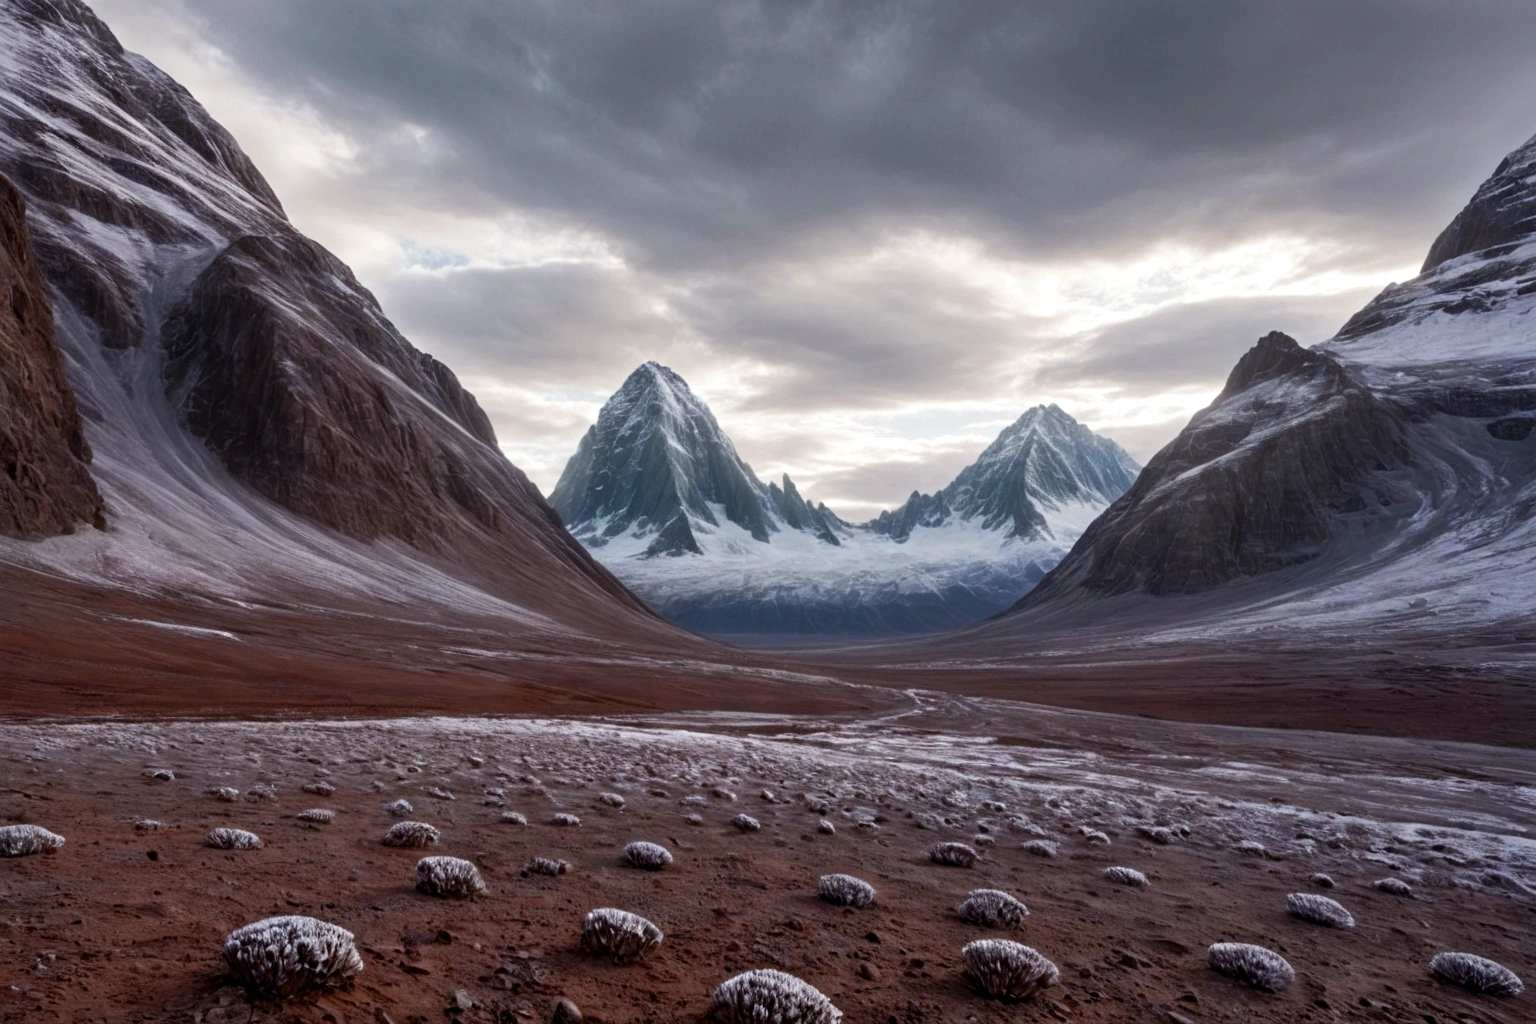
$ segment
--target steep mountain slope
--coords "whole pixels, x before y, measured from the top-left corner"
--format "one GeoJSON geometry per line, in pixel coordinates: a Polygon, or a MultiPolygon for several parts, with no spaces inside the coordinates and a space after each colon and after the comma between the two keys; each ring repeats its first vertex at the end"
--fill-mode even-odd
{"type": "Polygon", "coordinates": [[[235,143],[183,89],[143,58],[123,51],[108,29],[78,0],[9,0],[0,7],[0,168],[27,198],[29,230],[52,298],[57,335],[96,456],[93,469],[110,511],[111,531],[42,545],[0,547],[0,560],[100,585],[215,598],[280,602],[380,600],[426,608],[497,610],[519,629],[590,630],[609,636],[676,637],[571,538],[531,483],[500,454],[487,417],[449,370],[402,338],[346,266],[291,226],[271,190],[235,143]]]}
{"type": "Polygon", "coordinates": [[[72,532],[78,523],[104,525],[101,499],[87,466],[91,456],[54,333],[51,306],[27,236],[23,200],[10,182],[0,175],[0,535],[29,538],[72,532]]]}
{"type": "Polygon", "coordinates": [[[970,624],[1005,608],[1039,579],[1095,515],[1134,480],[1137,466],[1117,445],[1096,435],[1054,406],[1030,409],[947,487],[934,495],[914,494],[902,508],[863,525],[848,524],[823,505],[807,503],[789,478],[765,486],[741,459],[707,407],[673,371],[649,362],[636,370],[603,408],[550,497],[572,531],[616,574],[669,618],[697,630],[721,634],[880,635],[929,632],[970,624]]]}
{"type": "Polygon", "coordinates": [[[1159,621],[1229,631],[1276,621],[1328,631],[1390,628],[1403,637],[1497,627],[1513,641],[1531,631],[1523,594],[1536,582],[1536,442],[1529,437],[1536,422],[1536,142],[1535,138],[1509,156],[1434,244],[1419,278],[1387,288],[1328,341],[1306,351],[1281,334],[1267,335],[1238,363],[1221,395],[1152,460],[1134,487],[1108,509],[1053,572],[994,628],[998,636],[1119,612],[1125,630],[1159,621]],[[1126,601],[1136,595],[1188,596],[1178,601],[1126,601]]]}

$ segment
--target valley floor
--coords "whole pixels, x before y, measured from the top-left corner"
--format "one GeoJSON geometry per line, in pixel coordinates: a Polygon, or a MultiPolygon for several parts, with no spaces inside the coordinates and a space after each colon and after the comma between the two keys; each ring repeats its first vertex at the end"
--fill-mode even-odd
{"type": "Polygon", "coordinates": [[[1441,949],[1482,953],[1536,983],[1536,756],[1519,749],[1164,723],[906,691],[886,711],[815,717],[706,713],[588,718],[434,718],[291,722],[26,721],[0,725],[0,821],[40,823],[69,840],[56,854],[0,861],[0,1019],[36,1021],[336,1022],[545,1021],[561,996],[605,1022],[699,1021],[716,984],[740,970],[777,966],[818,986],[855,1022],[1152,1021],[1513,1021],[1531,1019],[1532,997],[1476,997],[1431,979],[1426,964],[1441,949]],[[253,1004],[224,977],[219,943],[237,925],[286,912],[319,916],[355,931],[367,967],[351,988],[285,1005],[253,1004]],[[1062,983],[1018,1008],[981,999],[963,978],[960,946],[989,933],[960,921],[953,909],[970,888],[1012,891],[1031,911],[1017,935],[1061,966],[1062,983]],[[383,848],[384,802],[403,797],[444,834],[435,852],[474,859],[490,891],[466,903],[435,899],[412,889],[416,851],[383,848]],[[577,952],[582,915],[599,905],[631,909],[658,923],[668,937],[650,960],[620,966],[577,952]],[[1275,996],[1251,990],[1206,968],[1206,946],[1231,939],[1277,949],[1296,968],[1297,982],[1275,996]],[[1359,927],[1337,932],[1286,915],[1289,892],[1324,892],[1352,911],[1359,927]],[[816,899],[816,877],[835,870],[860,876],[879,890],[874,907],[845,911],[816,899]],[[677,860],[656,875],[623,866],[621,846],[638,838],[666,844],[677,860]],[[221,824],[255,830],[266,844],[251,853],[211,851],[201,838],[221,824]],[[936,866],[924,854],[939,839],[974,843],[983,857],[973,869],[936,866]],[[277,802],[220,801],[211,789],[273,786],[277,802]],[[1145,871],[1148,888],[1118,887],[1100,876],[1112,864],[1145,871]],[[568,859],[569,875],[524,877],[533,856],[568,859]],[[310,806],[335,809],[334,824],[306,827],[293,816],[310,806]],[[1390,875],[1412,885],[1412,898],[1388,895],[1372,885],[1390,875]],[[742,811],[761,821],[761,831],[740,832],[728,822],[742,811]],[[556,810],[581,816],[579,829],[548,824],[556,810]],[[1054,858],[1023,850],[1033,839],[1056,844],[1054,858]],[[163,821],[161,831],[136,831],[139,818],[163,821]],[[1329,891],[1310,881],[1320,871],[1338,883],[1329,891]],[[1110,844],[1091,845],[1084,828],[1102,831],[1110,844]],[[527,826],[503,823],[505,811],[524,813],[527,826]]]}

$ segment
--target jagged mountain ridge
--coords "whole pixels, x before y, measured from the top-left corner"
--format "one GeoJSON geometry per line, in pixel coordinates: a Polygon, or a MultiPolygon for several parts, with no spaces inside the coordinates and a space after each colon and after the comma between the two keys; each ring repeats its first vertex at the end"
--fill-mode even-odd
{"type": "Polygon", "coordinates": [[[27,199],[29,233],[53,301],[57,337],[96,457],[92,471],[106,501],[108,533],[71,544],[5,549],[5,559],[110,586],[155,587],[218,598],[259,592],[285,602],[301,591],[318,600],[422,597],[422,607],[494,607],[533,629],[579,627],[616,635],[630,629],[675,637],[569,535],[530,481],[499,452],[487,417],[450,370],[403,339],[345,265],[294,228],[259,172],[231,138],[188,93],[146,59],[124,51],[110,31],[79,0],[8,0],[0,11],[0,166],[27,199]]]}
{"type": "Polygon", "coordinates": [[[636,369],[604,407],[569,462],[550,499],[569,527],[612,571],[672,620],[708,633],[882,634],[928,632],[964,625],[1000,611],[1039,579],[1095,514],[1134,480],[1137,466],[1117,445],[1094,434],[1055,406],[1029,409],[947,487],[933,495],[914,494],[903,507],[862,525],[846,522],[823,504],[810,504],[786,474],[780,484],[763,484],[739,455],[707,406],[676,373],[652,362],[636,369]]]}
{"type": "Polygon", "coordinates": [[[1387,287],[1327,341],[1307,350],[1277,332],[1265,337],[1239,361],[1221,395],[1151,460],[1137,483],[1082,536],[1069,555],[994,628],[1000,638],[1037,623],[1106,616],[1119,607],[1127,624],[1156,617],[1193,624],[1221,615],[1220,630],[1262,628],[1281,614],[1299,628],[1363,630],[1366,622],[1408,638],[1424,630],[1495,628],[1514,640],[1530,621],[1518,596],[1536,582],[1536,442],[1530,439],[1536,420],[1536,138],[1507,157],[1434,243],[1418,278],[1387,287]],[[1126,601],[1146,595],[1183,598],[1178,603],[1126,601]]]}

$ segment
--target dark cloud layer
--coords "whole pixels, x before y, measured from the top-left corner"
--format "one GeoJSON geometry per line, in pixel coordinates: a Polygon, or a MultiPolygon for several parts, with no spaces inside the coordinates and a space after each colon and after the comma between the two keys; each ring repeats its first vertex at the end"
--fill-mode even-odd
{"type": "MultiPolygon", "coordinates": [[[[733,430],[745,455],[764,464],[802,457],[843,493],[891,504],[905,496],[903,455],[872,453],[867,470],[815,451],[815,420],[918,404],[971,402],[1016,411],[1073,390],[1134,400],[1219,387],[1236,356],[1271,328],[1321,341],[1368,295],[1381,268],[1411,266],[1502,155],[1536,131],[1536,5],[1529,0],[795,0],[101,0],[104,14],[139,24],[137,44],[161,60],[159,26],[181,26],[219,50],[246,89],[315,113],[355,147],[345,175],[315,185],[309,203],[348,205],[341,218],[391,217],[490,221],[508,215],[600,240],[605,258],[470,260],[431,236],[401,243],[407,263],[365,278],[407,333],[496,396],[488,402],[506,443],[570,450],[580,432],[570,407],[556,417],[516,410],[518,395],[614,386],[642,358],[677,358],[684,373],[726,365],[759,374],[731,411],[758,422],[775,411],[808,427],[792,444],[780,428],[773,450],[733,430]],[[1064,336],[1058,310],[1006,304],[995,277],[1058,265],[1133,262],[1160,243],[1208,254],[1277,235],[1309,240],[1298,274],[1336,273],[1343,284],[1257,295],[1251,281],[1225,297],[1207,288],[1105,317],[1064,336]],[[976,267],[901,253],[914,237],[960,242],[976,267]]],[[[1122,419],[1116,436],[1143,457],[1178,428],[1189,402],[1122,419]]],[[[964,458],[950,440],[930,446],[921,479],[964,458]]],[[[1069,286],[1107,307],[1126,300],[1114,280],[1069,286]]]]}

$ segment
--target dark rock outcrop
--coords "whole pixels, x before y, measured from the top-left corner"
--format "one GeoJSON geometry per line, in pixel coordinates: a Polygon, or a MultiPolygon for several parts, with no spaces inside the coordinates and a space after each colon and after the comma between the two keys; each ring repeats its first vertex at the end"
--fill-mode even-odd
{"type": "Polygon", "coordinates": [[[73,532],[81,522],[104,527],[102,499],[86,465],[92,457],[54,333],[51,305],[31,249],[22,198],[8,179],[0,176],[0,534],[28,539],[73,532]]]}
{"type": "Polygon", "coordinates": [[[1410,463],[1406,413],[1375,396],[1330,355],[1306,349],[1276,331],[1264,337],[1238,362],[1219,397],[1148,463],[1135,484],[1088,528],[1068,555],[1016,608],[1034,607],[1077,593],[1103,596],[1137,591],[1157,595],[1194,593],[1314,558],[1349,519],[1363,529],[1374,519],[1406,515],[1416,504],[1390,475],[1410,463]]]}
{"type": "Polygon", "coordinates": [[[1467,205],[1437,237],[1430,249],[1421,271],[1427,273],[1458,257],[1516,243],[1536,231],[1536,137],[1503,159],[1492,176],[1481,185],[1467,205]]]}

